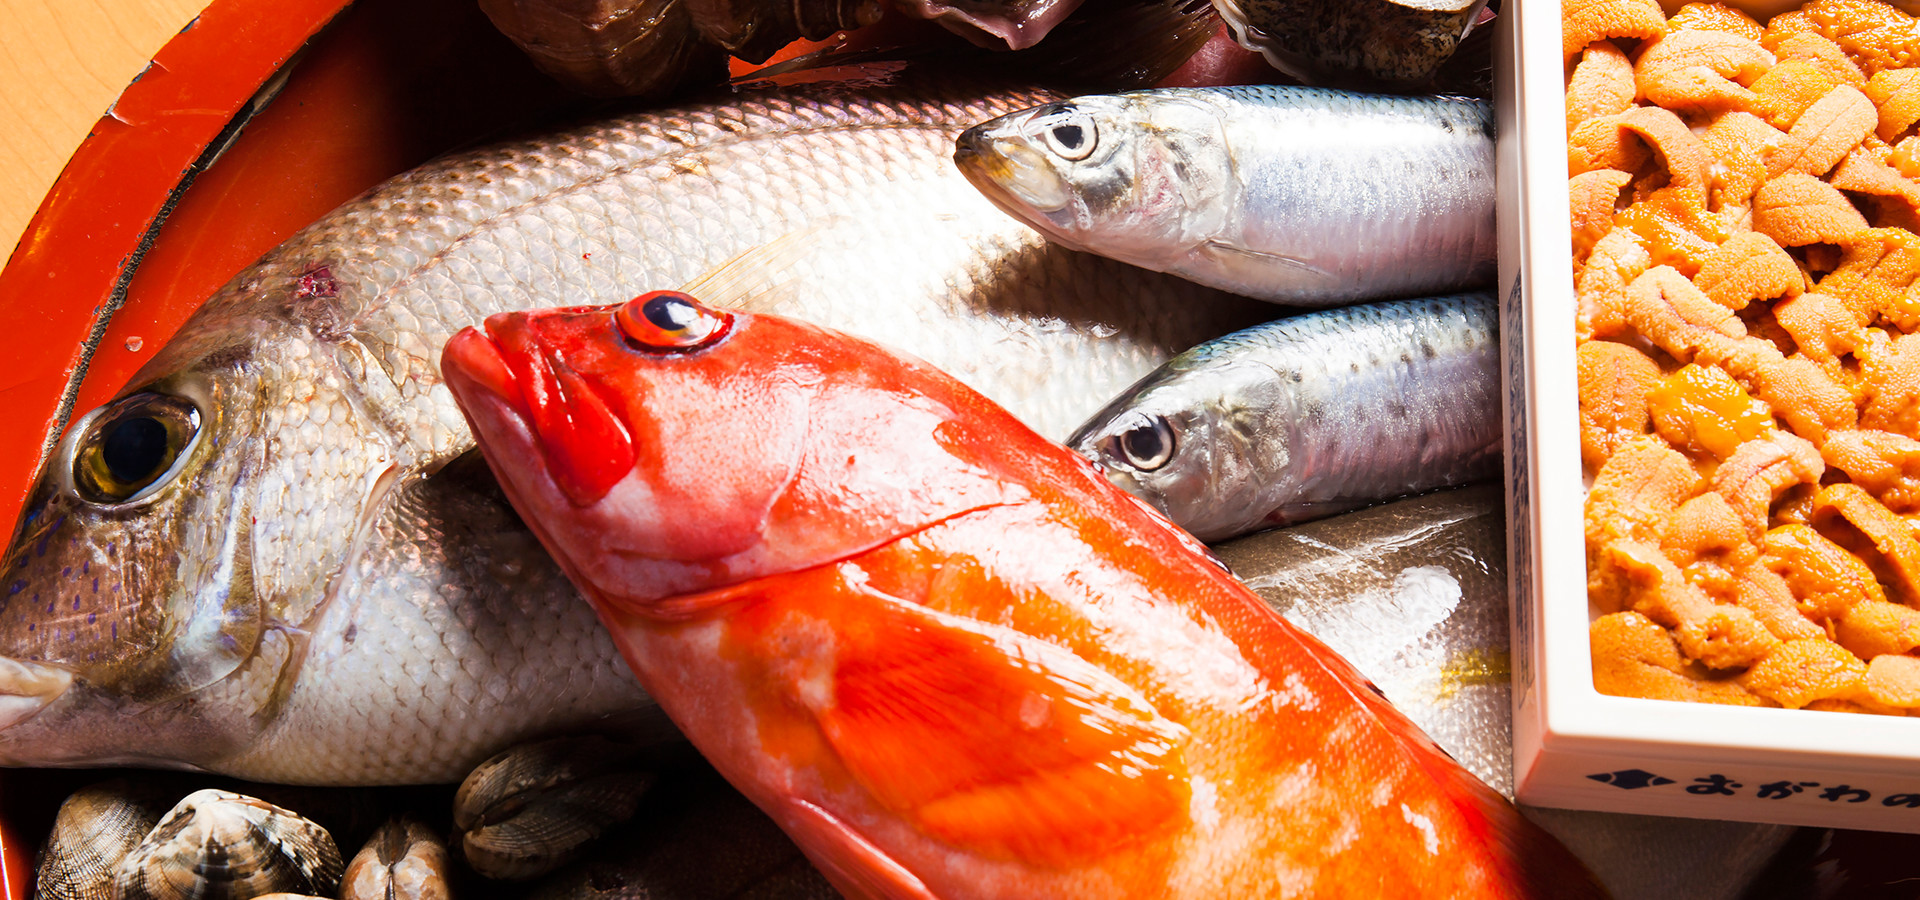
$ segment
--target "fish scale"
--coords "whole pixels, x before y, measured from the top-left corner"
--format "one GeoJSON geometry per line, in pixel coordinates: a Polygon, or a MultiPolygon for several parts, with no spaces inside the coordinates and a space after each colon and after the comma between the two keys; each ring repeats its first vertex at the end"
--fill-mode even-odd
{"type": "Polygon", "coordinates": [[[1385,96],[1301,87],[1253,86],[1217,88],[1169,88],[1077,97],[983,123],[960,136],[956,158],[978,188],[1004,209],[1061,243],[1275,303],[1314,307],[1467,289],[1491,280],[1495,253],[1493,113],[1489,103],[1461,98],[1385,96]]]}
{"type": "Polygon", "coordinates": [[[1310,518],[1392,497],[1490,476],[1498,468],[1500,447],[1497,312],[1490,295],[1480,293],[1350,306],[1266,323],[1206,343],[1175,358],[1121,394],[1074,432],[1067,443],[1100,466],[1116,484],[1140,496],[1203,540],[1220,540],[1273,524],[1310,518]],[[1140,429],[1163,429],[1169,445],[1166,460],[1134,459],[1125,448],[1126,439],[1140,429]]]}
{"type": "Polygon", "coordinates": [[[954,135],[971,123],[1052,97],[1043,91],[990,92],[964,87],[748,93],[672,110],[644,112],[443,158],[395,178],[304,229],[221,289],[133,380],[125,393],[195,397],[202,439],[150,497],[113,509],[76,496],[61,468],[93,439],[76,426],[28,503],[37,514],[10,545],[5,569],[37,593],[67,589],[62,567],[106,569],[98,626],[54,645],[34,631],[47,618],[18,604],[0,611],[0,759],[10,765],[140,764],[208,769],[272,782],[351,783],[449,782],[498,749],[539,734],[651,724],[650,708],[598,623],[488,481],[456,476],[472,438],[438,376],[439,348],[455,331],[499,310],[618,301],[716,272],[745,307],[793,314],[886,341],[948,368],[1059,437],[1099,401],[1182,348],[1270,317],[1271,308],[1050,245],[979,198],[948,160],[954,135]]]}

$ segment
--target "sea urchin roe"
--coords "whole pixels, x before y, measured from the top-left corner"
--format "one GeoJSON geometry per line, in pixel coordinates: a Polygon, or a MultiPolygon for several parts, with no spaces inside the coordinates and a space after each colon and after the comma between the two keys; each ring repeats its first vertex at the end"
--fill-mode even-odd
{"type": "Polygon", "coordinates": [[[1766,404],[1750,396],[1721,369],[1690,364],[1669,375],[1648,396],[1648,407],[1657,432],[1675,446],[1694,454],[1703,454],[1722,459],[1732,455],[1735,449],[1773,426],[1772,412],[1766,404]]]}
{"type": "Polygon", "coordinates": [[[1592,481],[1586,513],[1589,600],[1602,614],[1590,627],[1596,688],[1613,695],[1900,715],[1920,712],[1920,536],[1920,504],[1920,336],[1920,208],[1920,23],[1882,0],[1818,0],[1762,24],[1719,4],[1691,3],[1666,21],[1652,0],[1571,0],[1562,7],[1568,82],[1569,175],[1578,311],[1581,452],[1592,481]]]}

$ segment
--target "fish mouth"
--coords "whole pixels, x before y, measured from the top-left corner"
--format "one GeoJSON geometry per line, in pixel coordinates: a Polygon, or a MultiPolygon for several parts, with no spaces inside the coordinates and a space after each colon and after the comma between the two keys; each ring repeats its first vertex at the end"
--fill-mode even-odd
{"type": "Polygon", "coordinates": [[[499,346],[479,328],[469,327],[461,330],[447,343],[442,354],[442,369],[450,390],[460,395],[471,389],[478,389],[504,402],[524,420],[528,415],[521,389],[499,346]]]}
{"type": "Polygon", "coordinates": [[[1023,220],[1031,220],[1028,211],[1049,214],[1063,210],[1072,202],[1071,190],[1043,153],[1023,141],[997,136],[983,125],[966,130],[957,138],[954,161],[966,178],[999,207],[1023,220]]]}
{"type": "Polygon", "coordinates": [[[64,669],[0,656],[0,730],[5,730],[36,715],[66,693],[73,681],[73,672],[64,669]]]}

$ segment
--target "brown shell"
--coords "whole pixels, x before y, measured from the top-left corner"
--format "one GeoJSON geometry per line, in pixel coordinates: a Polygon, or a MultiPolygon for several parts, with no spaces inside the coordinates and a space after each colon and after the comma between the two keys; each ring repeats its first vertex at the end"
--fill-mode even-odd
{"type": "Polygon", "coordinates": [[[113,875],[120,863],[158,822],[167,804],[157,792],[142,788],[125,779],[115,779],[78,790],[61,804],[39,859],[35,881],[35,900],[109,900],[113,895],[113,875]]]}
{"type": "Polygon", "coordinates": [[[589,843],[610,826],[632,817],[654,776],[631,768],[637,754],[633,748],[598,737],[556,739],[517,747],[481,763],[462,784],[455,797],[454,820],[463,857],[477,873],[493,879],[521,879],[539,876],[573,859],[589,843]]]}
{"type": "Polygon", "coordinates": [[[700,765],[666,774],[647,800],[647,813],[630,826],[608,835],[587,857],[535,884],[527,900],[651,900],[666,897],[780,898],[784,900],[836,900],[840,896],[775,823],[710,768],[700,765]]]}
{"type": "Polygon", "coordinates": [[[343,867],[341,856],[326,830],[290,811],[256,799],[224,791],[209,789],[195,792],[179,802],[121,862],[114,877],[115,895],[124,900],[194,900],[217,897],[227,900],[243,900],[277,892],[332,896],[337,889],[343,867]]]}
{"type": "Polygon", "coordinates": [[[1262,53],[1275,68],[1309,83],[1351,87],[1418,85],[1427,82],[1453,54],[1483,9],[1486,0],[1429,0],[1415,3],[1404,0],[1213,0],[1242,47],[1262,53]]]}
{"type": "Polygon", "coordinates": [[[389,819],[376,831],[366,844],[347,865],[341,888],[341,900],[445,900],[449,898],[447,850],[439,835],[420,821],[411,817],[389,819]]]}
{"type": "Polygon", "coordinates": [[[725,51],[699,37],[688,3],[681,0],[479,0],[483,11],[505,35],[521,47],[541,70],[575,90],[597,96],[661,97],[691,83],[718,83],[726,77],[725,51]]]}

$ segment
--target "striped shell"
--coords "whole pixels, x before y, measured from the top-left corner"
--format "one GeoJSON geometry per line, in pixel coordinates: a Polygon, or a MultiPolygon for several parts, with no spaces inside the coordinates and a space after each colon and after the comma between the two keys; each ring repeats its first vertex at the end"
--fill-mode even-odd
{"type": "Polygon", "coordinates": [[[112,896],[113,874],[122,860],[148,834],[160,818],[166,803],[152,792],[138,788],[126,779],[116,779],[82,788],[62,802],[39,860],[35,881],[35,900],[109,900],[112,896]]]}
{"type": "Polygon", "coordinates": [[[209,788],[195,792],[179,802],[121,862],[114,878],[115,895],[123,900],[244,900],[278,892],[333,896],[344,868],[341,856],[327,830],[289,811],[257,799],[209,788]]]}

